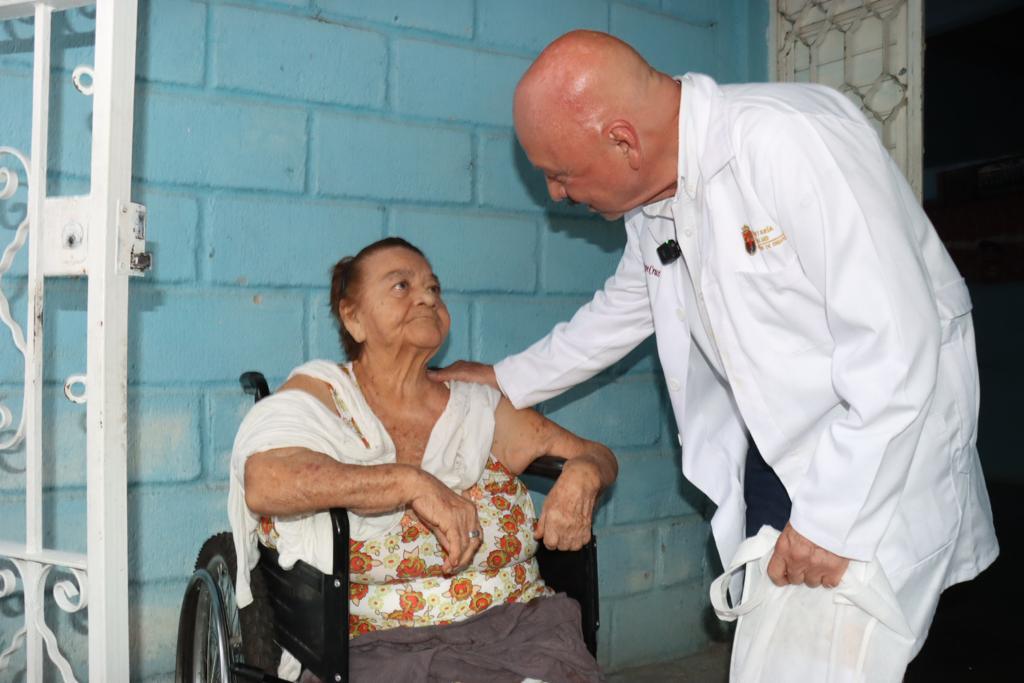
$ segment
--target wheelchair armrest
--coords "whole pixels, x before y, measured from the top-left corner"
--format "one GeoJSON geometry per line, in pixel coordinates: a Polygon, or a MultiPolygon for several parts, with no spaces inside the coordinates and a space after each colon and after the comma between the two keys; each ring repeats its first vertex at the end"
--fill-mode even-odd
{"type": "Polygon", "coordinates": [[[244,393],[254,396],[256,402],[260,401],[271,393],[267,382],[264,375],[260,372],[256,371],[246,371],[238,378],[244,393]]]}
{"type": "Polygon", "coordinates": [[[555,481],[560,475],[567,459],[559,456],[544,455],[535,459],[525,470],[524,474],[544,477],[555,481]]]}
{"type": "Polygon", "coordinates": [[[350,553],[349,543],[350,539],[349,521],[346,508],[330,508],[329,514],[331,519],[333,555],[333,574],[335,578],[343,579],[346,587],[349,579],[350,553]]]}

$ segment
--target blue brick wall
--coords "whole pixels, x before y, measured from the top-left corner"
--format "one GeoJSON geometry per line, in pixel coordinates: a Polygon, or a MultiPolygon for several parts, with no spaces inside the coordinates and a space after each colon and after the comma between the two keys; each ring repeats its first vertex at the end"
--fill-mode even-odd
{"type": "MultiPolygon", "coordinates": [[[[625,241],[621,223],[608,224],[547,200],[541,176],[532,172],[511,130],[511,90],[538,50],[570,28],[605,29],[630,41],[659,68],[674,73],[700,69],[726,82],[765,78],[767,3],[763,0],[237,0],[140,0],[133,195],[149,207],[150,243],[157,264],[147,278],[134,282],[131,297],[129,492],[133,679],[169,681],[180,595],[202,539],[225,527],[227,459],[238,423],[250,404],[235,385],[240,371],[259,367],[275,382],[307,357],[340,357],[336,330],[327,310],[327,268],[337,259],[386,234],[406,237],[426,250],[444,283],[454,326],[438,363],[469,357],[491,362],[526,346],[570,314],[613,272],[625,241]]],[[[678,450],[651,343],[646,343],[602,376],[541,407],[568,428],[612,445],[620,458],[622,476],[597,513],[602,597],[601,661],[612,670],[682,656],[707,645],[708,530],[704,499],[679,473],[678,450]]],[[[63,379],[84,369],[85,288],[81,280],[61,280],[48,286],[45,408],[53,426],[46,435],[47,542],[73,551],[84,546],[84,412],[61,396],[63,379]]],[[[70,70],[92,60],[91,16],[77,10],[56,15],[51,192],[69,194],[87,188],[90,103],[70,86],[70,70]]],[[[28,150],[32,22],[6,22],[0,32],[0,143],[28,150]]],[[[0,475],[0,537],[18,539],[23,533],[24,509],[18,452],[4,455],[0,475]]],[[[0,402],[19,408],[20,357],[0,334],[0,402]]],[[[25,311],[24,253],[3,283],[20,321],[25,311]]],[[[73,619],[59,628],[76,670],[84,676],[85,641],[73,619]]],[[[19,218],[25,192],[0,207],[0,248],[6,245],[19,218]]],[[[0,600],[0,650],[21,622],[0,600]]]]}

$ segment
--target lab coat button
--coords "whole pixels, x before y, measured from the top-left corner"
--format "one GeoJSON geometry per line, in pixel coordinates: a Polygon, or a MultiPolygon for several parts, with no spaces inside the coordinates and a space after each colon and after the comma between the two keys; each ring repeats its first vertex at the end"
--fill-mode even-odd
{"type": "Polygon", "coordinates": [[[683,440],[681,434],[682,433],[677,433],[677,439],[680,446],[684,445],[683,444],[683,440]]]}
{"type": "Polygon", "coordinates": [[[685,321],[685,313],[683,309],[681,308],[677,308],[676,310],[676,314],[677,318],[681,321],[685,321]]]}
{"type": "Polygon", "coordinates": [[[673,378],[669,378],[667,382],[669,390],[674,392],[678,391],[681,387],[680,383],[677,379],[673,378]]]}

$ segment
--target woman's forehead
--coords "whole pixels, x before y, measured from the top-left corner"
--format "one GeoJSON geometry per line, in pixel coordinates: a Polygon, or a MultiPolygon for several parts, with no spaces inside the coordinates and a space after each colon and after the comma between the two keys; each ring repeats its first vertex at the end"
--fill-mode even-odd
{"type": "Polygon", "coordinates": [[[376,251],[368,256],[364,263],[368,274],[372,273],[380,277],[385,276],[393,272],[402,271],[416,273],[424,272],[431,273],[432,269],[428,261],[422,256],[413,251],[403,247],[395,246],[376,251]]]}

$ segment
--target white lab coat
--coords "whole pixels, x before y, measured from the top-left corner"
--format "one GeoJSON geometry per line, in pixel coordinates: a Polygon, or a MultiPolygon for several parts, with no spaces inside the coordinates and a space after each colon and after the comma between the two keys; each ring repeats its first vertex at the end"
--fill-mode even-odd
{"type": "Polygon", "coordinates": [[[626,217],[627,244],[618,269],[588,304],[532,347],[495,365],[499,385],[517,407],[532,405],[576,385],[614,363],[653,332],[681,439],[683,473],[718,505],[711,527],[725,563],[744,535],[743,476],[747,429],[793,501],[791,522],[797,531],[840,556],[880,561],[922,642],[941,589],[976,575],[998,555],[988,499],[976,451],[978,387],[970,298],[964,283],[908,185],[861,113],[837,91],[816,85],[766,84],[720,86],[704,75],[687,74],[682,81],[678,191],[675,197],[629,212],[626,217]],[[663,266],[655,250],[670,237],[679,241],[684,258],[663,266]],[[743,228],[758,247],[749,254],[743,228]]]}

